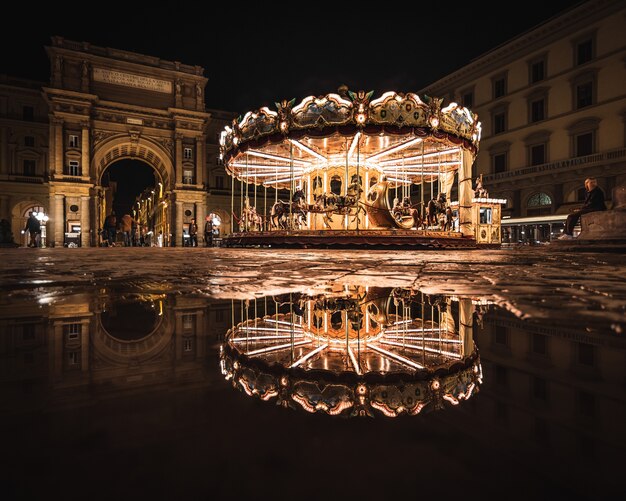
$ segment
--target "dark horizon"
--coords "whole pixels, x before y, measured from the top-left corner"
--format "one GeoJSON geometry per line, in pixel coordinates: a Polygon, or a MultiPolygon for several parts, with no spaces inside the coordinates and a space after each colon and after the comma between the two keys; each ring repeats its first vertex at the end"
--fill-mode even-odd
{"type": "MultiPolygon", "coordinates": [[[[116,9],[98,13],[98,17],[87,16],[77,22],[73,13],[71,20],[56,8],[44,7],[37,18],[29,20],[30,29],[0,35],[5,52],[2,73],[48,82],[49,64],[44,47],[50,45],[52,36],[135,52],[204,67],[208,80],[205,92],[206,107],[240,113],[263,106],[273,107],[276,101],[334,92],[342,83],[354,90],[374,90],[378,95],[390,89],[402,92],[417,91],[467,64],[472,60],[580,2],[559,0],[542,6],[541,10],[529,9],[523,4],[509,6],[505,23],[499,13],[484,5],[466,6],[451,10],[442,4],[434,4],[427,9],[410,6],[395,10],[367,11],[337,10],[321,6],[300,16],[288,12],[270,13],[260,8],[237,12],[235,8],[217,20],[196,16],[175,18],[171,27],[163,23],[170,20],[158,9],[150,11],[125,4],[122,16],[116,9]],[[5,47],[16,47],[12,52],[5,47]]],[[[30,12],[24,11],[22,17],[28,20],[30,12]]]]}

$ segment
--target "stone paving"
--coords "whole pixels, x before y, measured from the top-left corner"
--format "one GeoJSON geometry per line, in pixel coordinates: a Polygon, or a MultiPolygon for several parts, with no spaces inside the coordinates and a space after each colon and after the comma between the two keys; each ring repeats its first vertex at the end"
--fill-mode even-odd
{"type": "Polygon", "coordinates": [[[335,283],[390,287],[415,287],[427,293],[443,293],[490,300],[524,318],[544,324],[617,334],[626,331],[626,260],[623,254],[557,252],[547,246],[496,250],[424,251],[398,250],[305,250],[283,249],[163,248],[0,249],[0,287],[2,302],[44,295],[58,295],[93,287],[106,287],[121,290],[143,290],[199,294],[219,298],[249,298],[288,292],[322,290],[335,283]]]}

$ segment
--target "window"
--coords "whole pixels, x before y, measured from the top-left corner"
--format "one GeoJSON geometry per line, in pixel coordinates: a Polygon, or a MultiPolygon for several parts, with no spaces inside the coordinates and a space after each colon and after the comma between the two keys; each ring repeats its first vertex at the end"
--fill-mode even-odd
{"type": "Polygon", "coordinates": [[[502,154],[493,155],[492,157],[493,169],[494,173],[500,173],[506,171],[507,159],[507,153],[500,153],[502,154]]]}
{"type": "Polygon", "coordinates": [[[224,177],[222,176],[216,176],[215,180],[216,182],[216,188],[219,189],[224,189],[224,177]]]}
{"type": "Polygon", "coordinates": [[[72,324],[65,324],[63,327],[67,342],[70,342],[79,340],[82,330],[82,325],[79,323],[74,323],[72,324]]]}
{"type": "Polygon", "coordinates": [[[580,134],[575,137],[575,156],[578,157],[594,154],[594,134],[591,132],[587,132],[589,133],[580,134]]]}
{"type": "Polygon", "coordinates": [[[193,330],[194,328],[194,321],[195,315],[189,314],[184,314],[182,317],[182,324],[183,330],[193,330]]]}
{"type": "Polygon", "coordinates": [[[28,121],[34,121],[34,108],[31,106],[23,106],[22,110],[22,114],[23,120],[28,121]]]}
{"type": "Polygon", "coordinates": [[[579,393],[578,404],[580,415],[590,418],[595,416],[596,406],[596,400],[595,395],[582,391],[579,393]]]}
{"type": "Polygon", "coordinates": [[[542,98],[531,102],[530,109],[530,122],[537,122],[545,119],[545,100],[546,99],[542,98]]]}
{"type": "Polygon", "coordinates": [[[590,61],[593,59],[594,46],[593,42],[593,38],[588,38],[575,43],[575,64],[578,66],[590,61]]]}
{"type": "Polygon", "coordinates": [[[508,330],[506,327],[500,326],[496,326],[495,329],[495,335],[494,339],[496,344],[505,345],[509,344],[508,343],[508,330]]]}
{"type": "Polygon", "coordinates": [[[502,423],[507,422],[508,420],[508,407],[503,403],[499,401],[496,401],[495,406],[495,414],[496,420],[502,423]]]}
{"type": "Polygon", "coordinates": [[[69,148],[78,148],[79,146],[79,137],[76,135],[69,135],[69,139],[68,144],[69,148]]]}
{"type": "Polygon", "coordinates": [[[535,61],[530,64],[529,71],[529,80],[531,84],[534,83],[539,82],[545,79],[545,73],[546,63],[545,59],[540,59],[542,60],[535,61]]]}
{"type": "Polygon", "coordinates": [[[481,207],[479,210],[480,219],[479,220],[479,224],[492,224],[492,208],[486,207],[481,207]]]}
{"type": "Polygon", "coordinates": [[[31,341],[35,339],[35,324],[24,324],[22,327],[22,341],[31,341]]]}
{"type": "Polygon", "coordinates": [[[32,136],[25,136],[24,139],[24,146],[27,147],[34,147],[35,145],[35,138],[32,136]]]}
{"type": "Polygon", "coordinates": [[[34,176],[36,173],[36,161],[34,160],[23,160],[23,175],[28,176],[34,176]]]}
{"type": "Polygon", "coordinates": [[[546,144],[536,144],[529,147],[530,164],[531,166],[540,165],[546,163],[546,144]]]}
{"type": "Polygon", "coordinates": [[[527,216],[537,216],[551,214],[552,212],[552,202],[551,198],[548,194],[539,192],[541,193],[536,193],[529,198],[527,204],[527,216]]]}
{"type": "Polygon", "coordinates": [[[576,95],[575,98],[575,108],[580,109],[593,104],[593,81],[588,81],[583,83],[576,85],[575,90],[576,95]]]}
{"type": "Polygon", "coordinates": [[[549,429],[548,424],[546,420],[542,418],[536,418],[535,421],[534,434],[535,432],[535,438],[537,442],[547,444],[549,441],[549,429]]]}
{"type": "Polygon", "coordinates": [[[597,140],[596,133],[599,127],[600,119],[591,117],[587,117],[574,123],[568,127],[568,131],[571,138],[571,153],[572,157],[577,157],[589,155],[595,153],[597,140]]]}
{"type": "Polygon", "coordinates": [[[508,378],[507,370],[506,367],[499,365],[495,365],[494,368],[494,379],[496,384],[501,385],[506,385],[508,378]]]}
{"type": "Polygon", "coordinates": [[[532,337],[532,352],[536,354],[543,355],[547,355],[547,339],[545,335],[538,334],[534,333],[532,337]]]}
{"type": "Polygon", "coordinates": [[[193,184],[194,180],[194,175],[193,168],[187,167],[183,169],[183,184],[193,184]]]}
{"type": "Polygon", "coordinates": [[[223,322],[224,320],[224,311],[222,310],[216,310],[215,314],[215,318],[216,322],[223,322]]]}
{"type": "Polygon", "coordinates": [[[184,159],[192,159],[193,157],[193,153],[192,148],[190,148],[186,147],[185,149],[184,147],[184,153],[183,155],[184,159]]]}
{"type": "Polygon", "coordinates": [[[68,169],[67,174],[71,176],[81,176],[81,171],[79,161],[75,160],[70,160],[68,163],[68,169]]]}
{"type": "Polygon", "coordinates": [[[69,365],[76,365],[80,364],[80,352],[78,351],[72,351],[68,352],[68,361],[69,365]]]}
{"type": "Polygon", "coordinates": [[[496,99],[502,97],[506,95],[506,76],[501,76],[493,79],[493,98],[496,99]]]}
{"type": "Polygon", "coordinates": [[[471,108],[474,106],[474,95],[473,91],[465,91],[462,95],[462,104],[464,107],[471,108]]]}
{"type": "Polygon", "coordinates": [[[494,134],[498,134],[506,131],[506,112],[502,111],[494,114],[493,117],[493,126],[494,134]]]}
{"type": "Polygon", "coordinates": [[[536,399],[546,401],[548,396],[548,389],[547,382],[545,379],[537,377],[533,377],[533,381],[532,385],[533,391],[533,397],[536,399]]]}
{"type": "Polygon", "coordinates": [[[586,343],[578,343],[578,363],[582,365],[593,366],[595,361],[595,353],[594,346],[586,343]]]}

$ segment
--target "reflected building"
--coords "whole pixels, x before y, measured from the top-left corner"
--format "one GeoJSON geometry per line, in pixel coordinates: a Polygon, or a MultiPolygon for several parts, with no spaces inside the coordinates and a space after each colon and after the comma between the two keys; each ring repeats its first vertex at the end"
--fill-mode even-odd
{"type": "Polygon", "coordinates": [[[220,375],[206,367],[208,352],[227,327],[226,320],[230,318],[231,302],[210,301],[205,298],[178,297],[145,293],[118,294],[106,289],[89,293],[70,295],[62,298],[46,297],[25,302],[0,305],[0,329],[3,333],[0,343],[0,379],[6,392],[3,405],[15,411],[25,402],[24,391],[45,397],[44,401],[29,401],[30,405],[57,403],[61,405],[75,405],[94,396],[160,388],[179,385],[203,385],[220,375]]]}
{"type": "Polygon", "coordinates": [[[544,326],[522,321],[504,310],[493,310],[485,316],[483,329],[475,329],[476,341],[480,347],[486,383],[481,389],[481,405],[473,408],[476,419],[491,424],[509,439],[528,444],[529,448],[552,449],[562,455],[579,456],[588,461],[598,458],[613,458],[618,448],[626,449],[626,441],[622,425],[626,414],[625,367],[626,341],[619,333],[544,326]]]}

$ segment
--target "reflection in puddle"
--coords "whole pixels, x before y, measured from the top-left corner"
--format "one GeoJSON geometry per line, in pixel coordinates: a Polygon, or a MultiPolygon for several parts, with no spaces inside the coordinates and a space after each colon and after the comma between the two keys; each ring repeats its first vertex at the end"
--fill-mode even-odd
{"type": "MultiPolygon", "coordinates": [[[[175,459],[181,477],[205,485],[206,472],[217,472],[216,486],[240,483],[242,474],[251,474],[255,488],[277,471],[273,457],[284,462],[283,492],[302,492],[301,470],[313,471],[323,465],[347,475],[327,475],[345,485],[344,477],[363,476],[362,463],[350,470],[344,454],[328,454],[327,443],[341,443],[344,449],[368,457],[384,457],[386,468],[376,467],[370,471],[386,489],[400,478],[414,478],[417,470],[447,472],[464,457],[481,458],[475,469],[461,477],[464,486],[481,477],[486,490],[510,491],[510,471],[515,471],[520,484],[544,490],[547,471],[557,493],[580,491],[569,497],[605,498],[623,491],[621,475],[626,439],[623,424],[626,419],[626,338],[614,331],[589,330],[583,321],[573,328],[521,320],[508,311],[471,299],[426,295],[412,289],[333,289],[326,297],[297,294],[243,301],[227,301],[182,294],[147,294],[128,287],[123,291],[107,289],[43,290],[45,304],[32,297],[0,295],[0,424],[7,432],[2,444],[7,457],[20,458],[8,478],[18,479],[20,490],[34,485],[49,486],[51,478],[62,479],[80,463],[88,466],[70,479],[84,479],[81,491],[111,481],[85,476],[88,471],[110,471],[110,465],[129,456],[132,469],[146,464],[140,475],[128,475],[130,492],[137,488],[136,478],[154,478],[154,460],[168,455],[175,459]],[[326,414],[408,415],[418,411],[421,419],[332,420],[326,414]],[[306,448],[287,448],[281,437],[298,436],[304,423],[311,439],[306,448]],[[117,330],[110,320],[115,310],[139,329],[135,332],[117,330]],[[254,470],[219,466],[241,464],[241,450],[255,455],[254,470]],[[315,412],[316,420],[306,412],[288,412],[272,403],[315,412]],[[220,363],[230,380],[226,382],[220,371],[220,363]],[[259,425],[249,433],[251,421],[259,425]]],[[[216,492],[227,498],[231,490],[216,492]]]]}
{"type": "Polygon", "coordinates": [[[246,301],[241,311],[242,319],[228,333],[221,349],[221,368],[225,378],[249,395],[284,406],[332,415],[371,416],[379,413],[392,418],[402,414],[412,415],[443,408],[446,403],[453,405],[470,398],[482,381],[480,361],[473,339],[473,305],[471,299],[457,299],[441,296],[428,296],[410,289],[340,287],[325,295],[312,296],[297,294],[246,301]]]}
{"type": "Polygon", "coordinates": [[[115,339],[123,341],[134,341],[148,336],[157,329],[163,318],[163,302],[166,295],[147,294],[128,295],[120,298],[108,298],[102,301],[102,309],[100,315],[100,320],[104,329],[115,339]]]}

